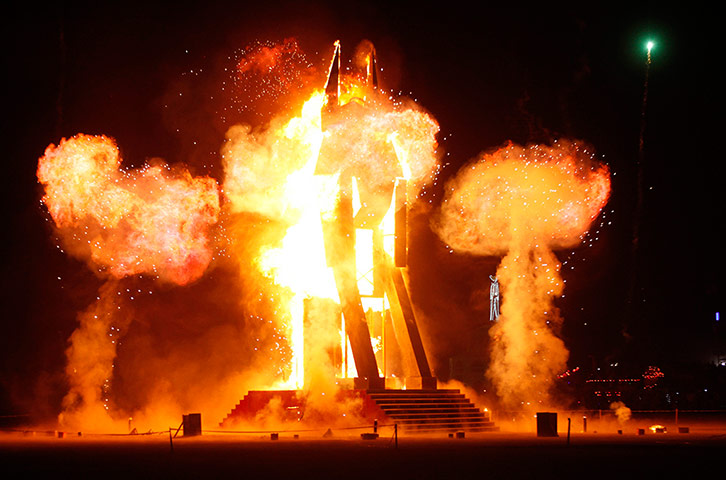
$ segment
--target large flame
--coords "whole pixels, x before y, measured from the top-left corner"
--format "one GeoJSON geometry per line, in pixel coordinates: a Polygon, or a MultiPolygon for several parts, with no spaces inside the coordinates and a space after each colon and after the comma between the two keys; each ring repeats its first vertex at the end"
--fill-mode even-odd
{"type": "MultiPolygon", "coordinates": [[[[289,301],[278,319],[291,343],[291,362],[286,381],[276,386],[300,387],[304,384],[303,371],[314,369],[312,365],[303,366],[303,302],[310,297],[339,301],[332,269],[327,266],[321,219],[333,218],[338,195],[338,175],[343,172],[353,173],[356,185],[377,192],[367,200],[381,203],[387,214],[383,230],[392,228],[390,191],[380,188],[393,183],[398,176],[412,179],[412,189],[431,178],[437,165],[435,136],[439,127],[430,116],[410,105],[404,107],[361,83],[358,77],[344,76],[345,92],[358,92],[359,96],[345,95],[333,121],[323,129],[321,113],[326,101],[323,92],[317,91],[305,102],[299,115],[292,118],[275,117],[266,129],[256,130],[246,126],[237,126],[230,129],[224,150],[225,174],[224,190],[234,212],[252,212],[279,222],[285,233],[280,243],[264,246],[259,253],[257,265],[264,274],[274,279],[277,286],[287,290],[289,301]],[[322,158],[326,164],[321,175],[319,162],[322,158]]],[[[377,302],[376,309],[386,308],[383,302],[377,302]]],[[[357,252],[366,251],[365,246],[357,245],[357,252]]],[[[356,211],[363,205],[356,197],[356,211]]],[[[366,272],[371,268],[359,266],[359,270],[366,272]]],[[[349,369],[345,374],[354,375],[354,369],[349,369]]],[[[347,348],[343,337],[343,350],[347,348]]]]}
{"type": "Polygon", "coordinates": [[[577,244],[608,200],[610,188],[609,168],[594,162],[592,154],[576,142],[560,141],[551,146],[535,145],[526,147],[510,145],[493,153],[484,155],[462,170],[447,186],[447,194],[436,228],[441,236],[453,249],[479,255],[505,255],[496,273],[502,288],[502,311],[498,322],[490,331],[493,339],[492,360],[488,373],[505,405],[512,407],[533,407],[552,406],[551,387],[556,374],[565,369],[568,351],[557,334],[562,321],[553,302],[554,298],[562,295],[564,284],[559,272],[560,264],[552,250],[577,244]]]}

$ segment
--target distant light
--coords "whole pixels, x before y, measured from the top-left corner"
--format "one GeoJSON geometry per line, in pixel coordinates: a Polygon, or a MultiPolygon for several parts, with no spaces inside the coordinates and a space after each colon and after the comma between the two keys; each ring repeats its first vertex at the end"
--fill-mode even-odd
{"type": "Polygon", "coordinates": [[[646,45],[646,47],[649,53],[653,48],[655,44],[653,41],[648,41],[646,45]]]}
{"type": "Polygon", "coordinates": [[[715,321],[720,321],[720,312],[716,312],[715,315],[715,321]]]}

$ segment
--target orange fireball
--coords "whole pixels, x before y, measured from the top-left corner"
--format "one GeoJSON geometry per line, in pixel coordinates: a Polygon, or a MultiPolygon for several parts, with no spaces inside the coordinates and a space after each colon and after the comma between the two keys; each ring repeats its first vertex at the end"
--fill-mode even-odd
{"type": "Polygon", "coordinates": [[[176,169],[161,163],[134,171],[123,171],[118,149],[113,140],[107,137],[80,134],[68,140],[63,139],[58,146],[50,145],[39,160],[37,175],[45,190],[43,199],[66,245],[72,252],[88,261],[99,271],[118,278],[136,274],[151,274],[178,284],[186,284],[199,278],[212,260],[213,252],[209,244],[210,229],[217,222],[220,209],[217,182],[209,177],[194,178],[186,169],[176,169]]]}
{"type": "Polygon", "coordinates": [[[592,153],[576,142],[560,141],[550,146],[542,145],[520,146],[512,144],[480,158],[464,168],[447,185],[447,195],[435,226],[440,236],[452,249],[478,255],[504,255],[496,274],[502,289],[502,305],[499,320],[489,331],[493,340],[491,362],[488,373],[502,402],[509,407],[535,410],[552,406],[551,388],[558,372],[565,370],[569,352],[557,334],[562,321],[553,299],[563,294],[564,282],[560,275],[561,264],[552,250],[578,244],[609,198],[610,178],[608,167],[594,161],[592,153]]]}

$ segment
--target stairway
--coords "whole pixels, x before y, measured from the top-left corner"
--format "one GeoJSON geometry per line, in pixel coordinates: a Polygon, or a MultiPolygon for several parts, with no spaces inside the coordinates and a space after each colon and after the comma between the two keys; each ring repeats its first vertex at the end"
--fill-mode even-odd
{"type": "Polygon", "coordinates": [[[438,390],[370,390],[366,393],[390,419],[398,424],[402,431],[408,433],[431,433],[460,431],[479,432],[491,432],[500,430],[490,420],[488,412],[482,412],[463,394],[457,389],[440,389],[438,390]]]}
{"type": "Polygon", "coordinates": [[[229,428],[240,422],[254,423],[258,414],[264,411],[272,401],[277,402],[276,415],[282,415],[282,417],[277,419],[284,421],[299,421],[302,409],[301,392],[296,390],[280,390],[276,391],[250,391],[245,395],[222,421],[219,426],[223,428],[229,428]]]}
{"type": "MultiPolygon", "coordinates": [[[[457,389],[440,389],[410,390],[343,390],[337,393],[339,401],[346,402],[355,399],[361,400],[361,412],[350,412],[371,420],[377,418],[383,423],[397,423],[402,433],[434,433],[463,431],[476,432],[491,432],[500,430],[490,420],[489,413],[480,411],[468,398],[457,389]]],[[[240,422],[257,423],[260,416],[274,400],[276,415],[282,414],[282,421],[298,422],[304,416],[305,404],[304,392],[295,390],[283,390],[279,391],[250,391],[234,408],[219,425],[224,428],[231,428],[240,422]]]]}

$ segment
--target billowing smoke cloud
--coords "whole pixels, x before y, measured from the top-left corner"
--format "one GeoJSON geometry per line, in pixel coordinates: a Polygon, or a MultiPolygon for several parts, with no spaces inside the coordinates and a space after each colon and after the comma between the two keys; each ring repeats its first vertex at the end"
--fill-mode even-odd
{"type": "Polygon", "coordinates": [[[618,423],[622,426],[626,424],[631,418],[632,413],[630,408],[626,406],[624,402],[617,401],[612,403],[611,403],[609,407],[613,412],[616,416],[618,423]]]}
{"type": "Polygon", "coordinates": [[[511,144],[490,154],[485,154],[464,168],[446,186],[446,197],[434,226],[439,235],[452,249],[476,255],[504,255],[496,274],[501,285],[502,303],[500,321],[491,328],[492,354],[488,375],[492,379],[502,403],[509,407],[539,408],[552,405],[551,388],[555,375],[565,369],[568,352],[558,334],[562,320],[553,302],[563,291],[564,285],[559,273],[560,264],[552,250],[577,244],[607,201],[610,187],[608,168],[595,162],[592,153],[576,142],[560,141],[551,146],[535,145],[524,147],[511,144]]]}
{"type": "Polygon", "coordinates": [[[148,274],[176,284],[187,284],[199,278],[210,263],[213,253],[209,243],[210,229],[217,221],[220,209],[217,183],[209,177],[193,178],[188,171],[179,168],[173,169],[163,164],[149,165],[137,171],[125,171],[120,168],[121,160],[116,144],[109,137],[81,135],[48,147],[38,166],[38,179],[45,189],[43,199],[69,251],[88,262],[101,274],[116,278],[139,274],[148,274]]]}
{"type": "Polygon", "coordinates": [[[114,298],[117,288],[117,281],[108,281],[101,289],[96,303],[89,307],[86,312],[79,315],[79,326],[70,337],[70,345],[66,352],[67,359],[66,374],[69,384],[69,391],[63,400],[63,412],[59,415],[60,426],[80,428],[88,427],[104,431],[113,431],[113,421],[108,414],[109,402],[108,396],[116,356],[117,344],[121,331],[125,331],[130,321],[128,316],[116,314],[114,298]]]}
{"type": "Polygon", "coordinates": [[[236,125],[228,130],[222,154],[225,169],[224,190],[226,198],[230,201],[230,210],[235,213],[245,212],[258,214],[270,219],[294,222],[300,211],[299,203],[304,201],[308,192],[302,192],[302,197],[291,191],[290,175],[305,169],[306,178],[312,177],[322,137],[320,126],[320,109],[324,98],[320,93],[306,103],[300,116],[281,116],[274,119],[267,128],[253,128],[248,125],[236,125]]]}

